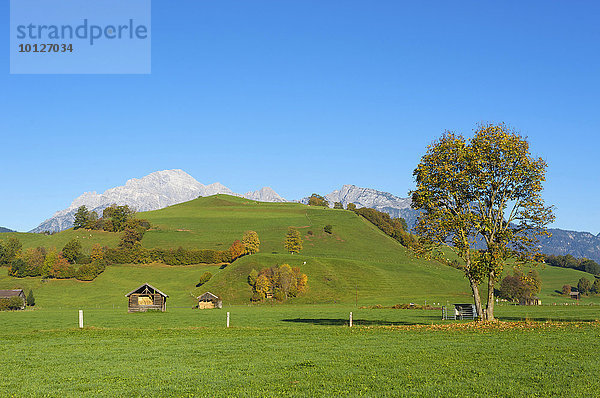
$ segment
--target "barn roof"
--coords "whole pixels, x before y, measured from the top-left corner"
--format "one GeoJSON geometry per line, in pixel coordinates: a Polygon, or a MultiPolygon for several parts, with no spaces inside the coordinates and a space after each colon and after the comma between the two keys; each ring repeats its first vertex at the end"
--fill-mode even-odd
{"type": "Polygon", "coordinates": [[[155,292],[160,294],[164,297],[169,297],[169,296],[158,289],[147,283],[144,283],[137,288],[126,294],[126,297],[128,297],[132,294],[135,293],[139,293],[143,292],[144,288],[148,287],[149,288],[153,290],[155,292]]]}
{"type": "Polygon", "coordinates": [[[219,297],[215,295],[210,292],[207,292],[202,295],[196,298],[199,300],[201,299],[206,300],[219,299],[219,297]]]}
{"type": "Polygon", "coordinates": [[[15,296],[18,296],[23,293],[24,294],[23,290],[21,289],[14,289],[10,290],[0,290],[0,298],[7,298],[15,296]]]}

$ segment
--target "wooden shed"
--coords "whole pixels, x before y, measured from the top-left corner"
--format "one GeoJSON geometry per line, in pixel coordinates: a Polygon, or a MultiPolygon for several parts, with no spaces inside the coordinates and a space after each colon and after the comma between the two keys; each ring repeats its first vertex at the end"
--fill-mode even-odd
{"type": "Polygon", "coordinates": [[[205,309],[222,308],[222,300],[217,296],[209,292],[207,292],[197,298],[198,300],[198,309],[205,309]]]}
{"type": "Polygon", "coordinates": [[[0,290],[0,299],[4,300],[8,300],[12,298],[13,297],[19,297],[22,301],[22,305],[20,309],[25,309],[26,305],[26,297],[24,292],[23,289],[14,289],[10,290],[0,290]]]}
{"type": "Polygon", "coordinates": [[[570,294],[570,298],[577,300],[581,299],[580,298],[580,292],[576,291],[571,291],[570,294]]]}
{"type": "Polygon", "coordinates": [[[166,309],[166,300],[168,295],[164,293],[147,283],[144,284],[125,295],[128,297],[128,312],[144,312],[150,310],[159,310],[165,313],[166,309]]]}
{"type": "Polygon", "coordinates": [[[532,298],[527,298],[521,301],[520,304],[521,305],[541,305],[541,299],[538,298],[540,297],[530,297],[532,298]]]}

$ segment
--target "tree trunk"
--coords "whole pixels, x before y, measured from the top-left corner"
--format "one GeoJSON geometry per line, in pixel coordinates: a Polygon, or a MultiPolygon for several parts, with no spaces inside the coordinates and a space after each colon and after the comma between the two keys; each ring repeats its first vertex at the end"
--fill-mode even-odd
{"type": "Polygon", "coordinates": [[[488,294],[486,308],[486,321],[494,321],[494,289],[495,275],[494,271],[490,271],[488,278],[488,294]]]}
{"type": "Polygon", "coordinates": [[[477,282],[473,280],[473,279],[469,277],[469,280],[473,294],[474,302],[475,304],[478,317],[480,320],[483,319],[484,315],[482,311],[482,304],[478,286],[477,282]]]}

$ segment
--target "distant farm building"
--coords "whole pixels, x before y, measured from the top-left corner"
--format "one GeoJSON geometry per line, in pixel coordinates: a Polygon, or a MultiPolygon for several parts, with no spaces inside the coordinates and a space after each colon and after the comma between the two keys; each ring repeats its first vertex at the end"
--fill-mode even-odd
{"type": "Polygon", "coordinates": [[[477,319],[478,316],[476,308],[474,304],[453,304],[455,308],[448,308],[445,306],[442,307],[442,319],[446,320],[451,319],[457,320],[458,319],[477,319]]]}
{"type": "Polygon", "coordinates": [[[198,300],[198,308],[201,309],[205,309],[222,308],[222,300],[217,296],[209,292],[207,292],[197,298],[198,300]]]}
{"type": "Polygon", "coordinates": [[[164,293],[147,283],[144,284],[125,295],[128,297],[128,312],[144,312],[150,310],[158,310],[164,312],[166,311],[166,300],[168,295],[164,293]]]}
{"type": "Polygon", "coordinates": [[[580,299],[580,292],[576,292],[572,291],[570,293],[570,298],[578,300],[580,299]]]}
{"type": "Polygon", "coordinates": [[[26,298],[23,290],[21,289],[14,289],[10,290],[0,290],[0,300],[9,300],[13,297],[19,297],[22,301],[22,307],[19,309],[25,309],[26,303],[26,298]]]}

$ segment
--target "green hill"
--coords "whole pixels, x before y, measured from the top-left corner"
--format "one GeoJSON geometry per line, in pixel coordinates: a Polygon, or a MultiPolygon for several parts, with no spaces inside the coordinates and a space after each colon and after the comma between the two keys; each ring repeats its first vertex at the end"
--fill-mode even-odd
{"type": "MultiPolygon", "coordinates": [[[[38,278],[8,278],[6,268],[0,271],[0,288],[34,288],[38,305],[46,307],[124,306],[124,294],[144,282],[151,283],[170,295],[170,306],[193,306],[194,296],[208,290],[221,296],[226,303],[248,303],[252,292],[246,281],[250,271],[287,263],[301,268],[309,277],[309,291],[303,296],[292,300],[299,303],[353,303],[358,299],[359,305],[423,302],[471,301],[470,288],[461,272],[439,263],[414,258],[406,249],[365,220],[350,211],[313,207],[295,203],[265,203],[224,195],[216,195],[195,200],[156,211],[140,213],[138,217],[148,219],[154,227],[142,239],[143,247],[225,249],[248,230],[257,231],[261,241],[261,253],[243,257],[223,269],[213,265],[180,266],[150,265],[127,265],[111,266],[92,283],[73,280],[51,280],[43,282],[38,278]],[[299,255],[289,255],[283,248],[283,240],[289,226],[295,226],[301,231],[305,247],[299,255]],[[195,286],[201,274],[208,270],[215,276],[200,289],[195,286]],[[333,234],[326,234],[322,228],[328,224],[333,226],[333,234]]],[[[54,235],[10,233],[2,237],[17,236],[25,247],[43,246],[60,248],[73,237],[78,237],[87,252],[96,243],[115,247],[120,234],[94,231],[68,230],[54,235]]],[[[562,300],[552,295],[566,283],[576,284],[580,276],[578,271],[547,268],[541,272],[544,283],[541,300],[562,300]]]]}

